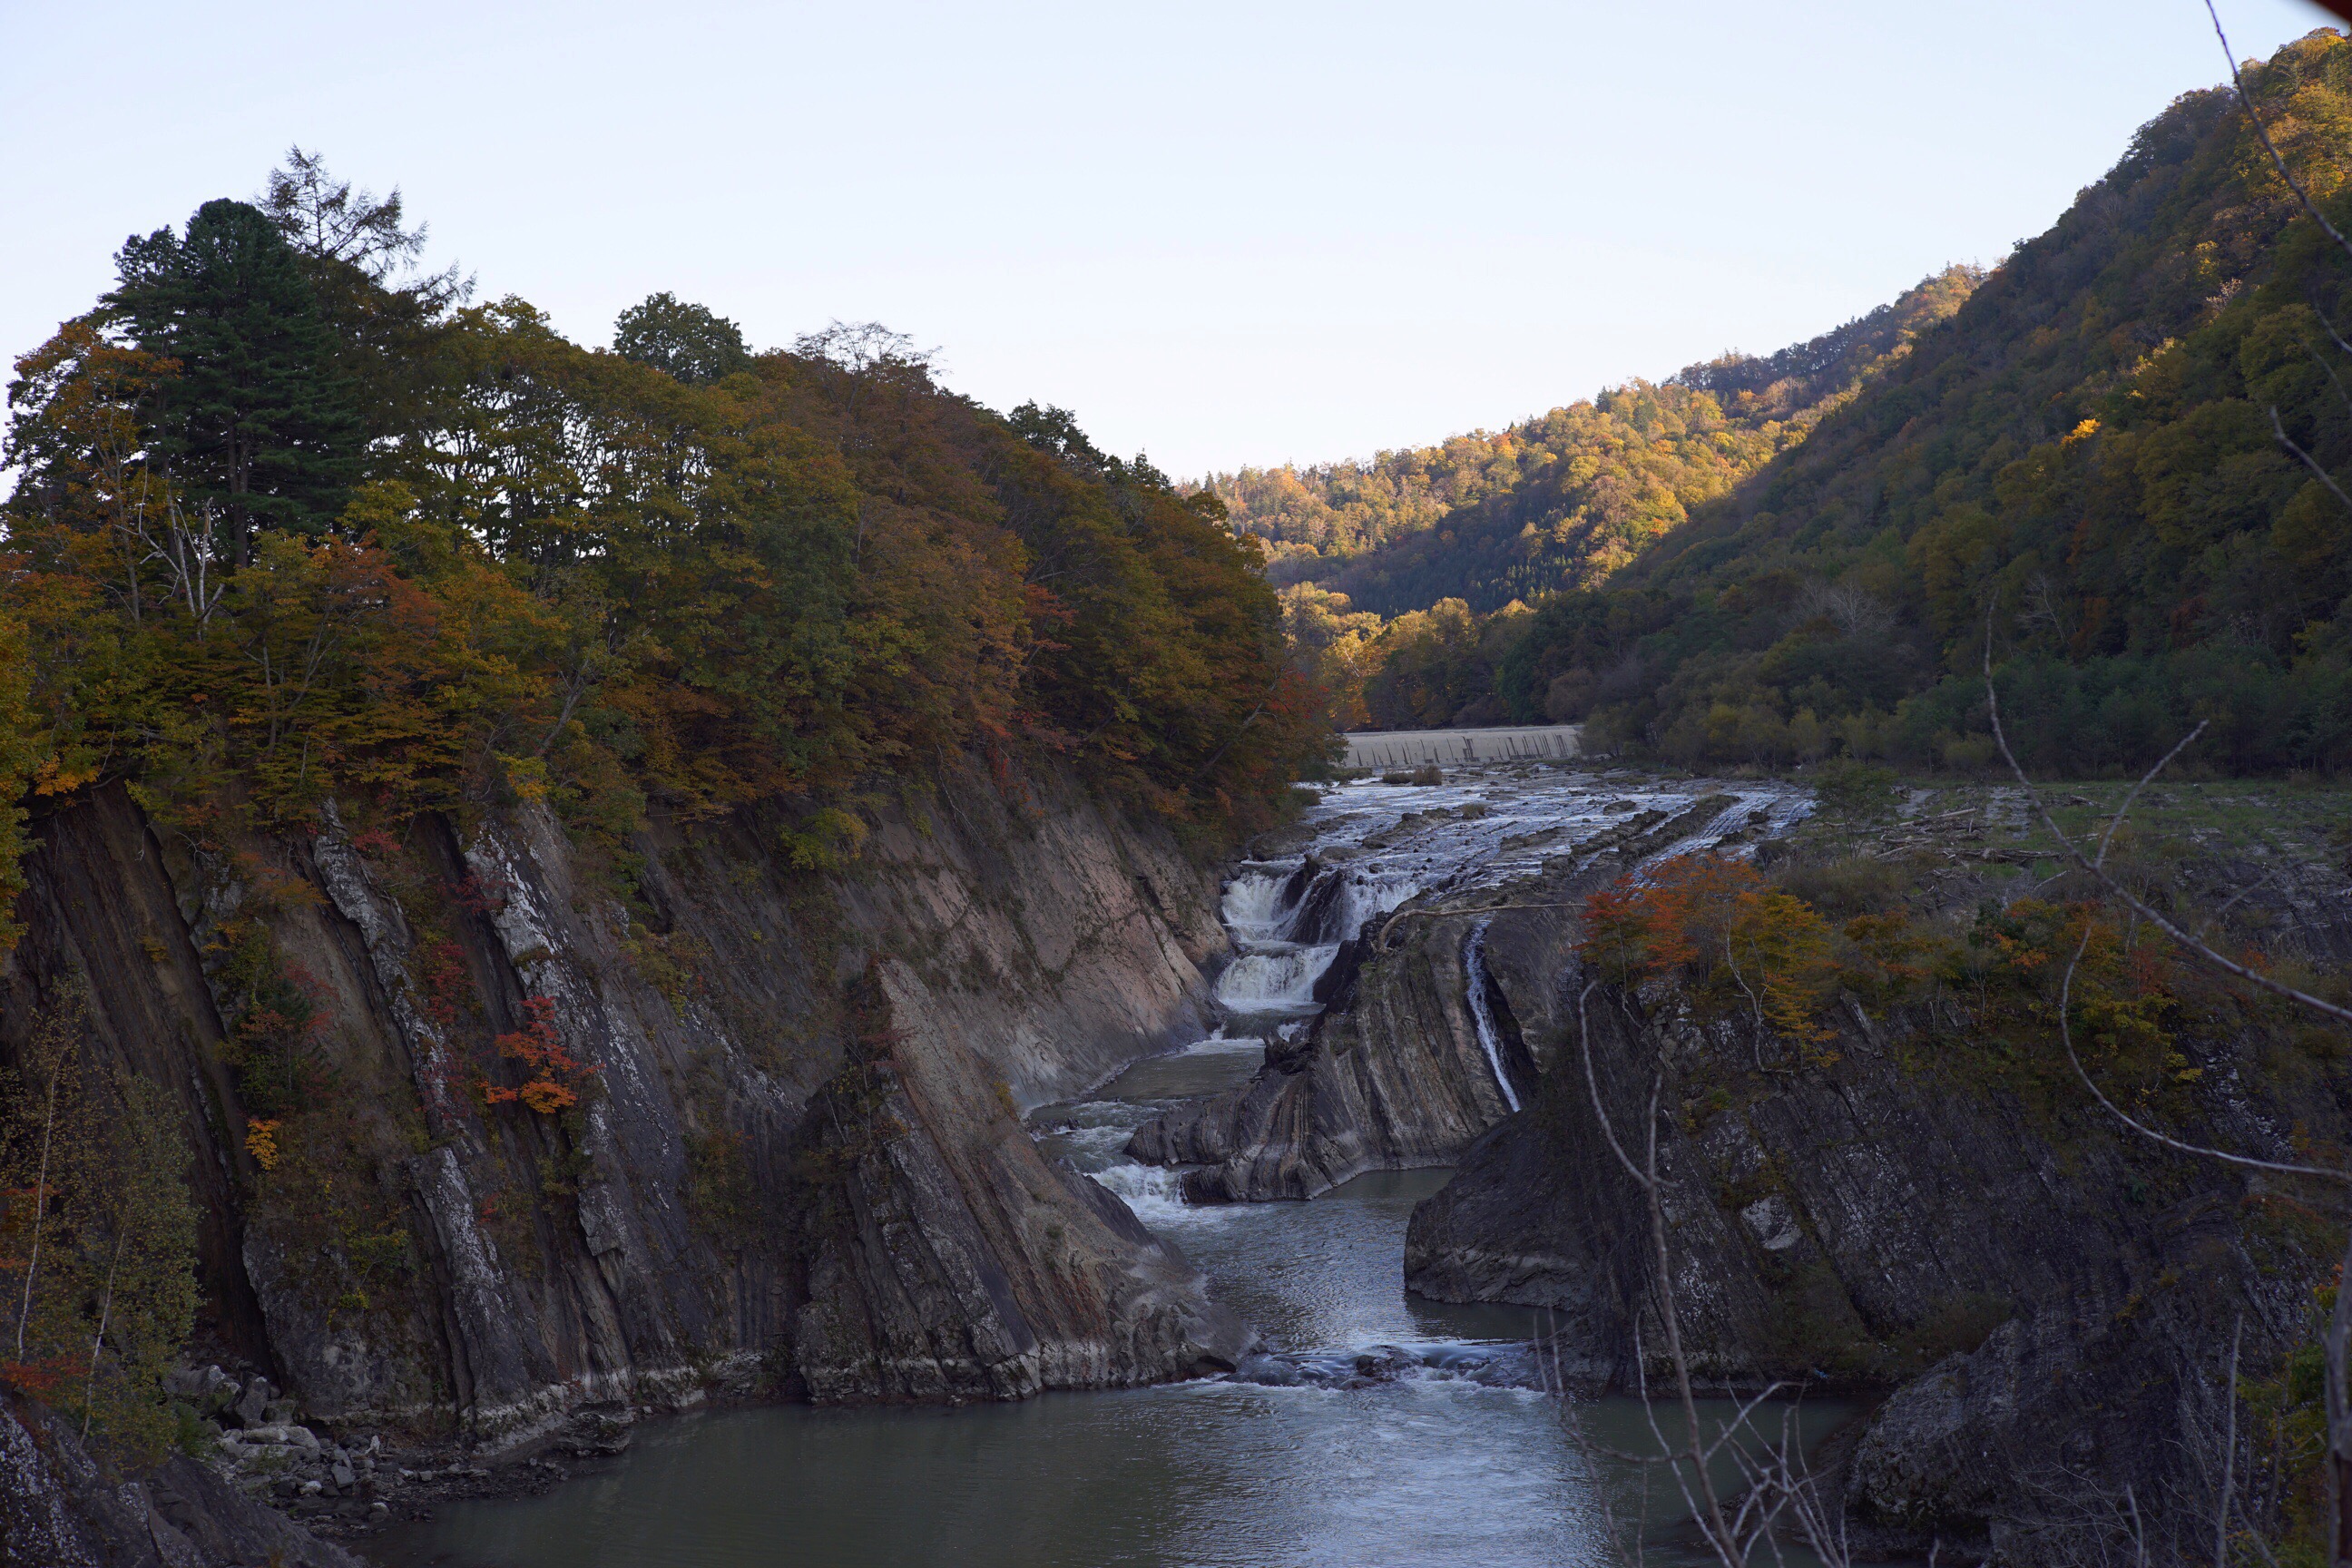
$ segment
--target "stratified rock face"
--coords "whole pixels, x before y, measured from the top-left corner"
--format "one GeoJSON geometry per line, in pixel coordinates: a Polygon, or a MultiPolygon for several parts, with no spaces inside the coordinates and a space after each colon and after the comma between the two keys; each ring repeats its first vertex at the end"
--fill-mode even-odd
{"type": "MultiPolygon", "coordinates": [[[[2234,1324],[2242,1317],[2248,1365],[2270,1365],[2307,1333],[2312,1289],[2332,1259],[2288,1224],[2264,1181],[2132,1138],[2077,1095],[2057,1108],[2031,1104],[1988,1076],[1948,1072],[1902,1016],[1843,1030],[1828,1064],[1757,1072],[1748,1041],[1677,1023],[1664,994],[1641,1004],[1605,988],[1591,994],[1592,1065],[1612,1124],[1637,1156],[1651,1085],[1664,1068],[1658,1151],[1681,1331],[1695,1373],[1710,1388],[1752,1388],[1777,1378],[1799,1386],[1896,1389],[1844,1455],[1844,1484],[1854,1516],[1887,1551],[1988,1537],[2015,1562],[2063,1559],[2044,1501],[2130,1487],[2166,1531],[2194,1513],[2194,1447],[2210,1437],[2234,1324]]],[[[1642,1193],[1608,1148],[1574,1044],[1528,1113],[1496,1126],[1467,1152],[1452,1184],[1415,1209],[1407,1237],[1407,1289],[1437,1300],[1522,1302],[1554,1315],[1561,1370],[1582,1388],[1631,1391],[1643,1361],[1654,1390],[1669,1373],[1648,1217],[1642,1193]]],[[[2296,1136],[2329,1146],[2352,1131],[2320,1072],[2283,1070],[2262,1041],[2221,1039],[2202,1044],[2208,1141],[2269,1158],[2293,1159],[2296,1136]]]]}
{"type": "Polygon", "coordinates": [[[317,1539],[241,1493],[205,1467],[176,1455],[139,1477],[126,1477],[103,1467],[84,1449],[70,1425],[0,1392],[0,1564],[27,1568],[240,1568],[257,1563],[285,1564],[289,1568],[360,1568],[359,1561],[331,1542],[317,1539]]]}
{"type": "Polygon", "coordinates": [[[824,1399],[977,1399],[1164,1380],[1233,1363],[1250,1336],[1205,1300],[1197,1275],[1096,1185],[1047,1163],[1019,1127],[1019,1112],[1206,1030],[1205,964],[1222,949],[1213,878],[1160,831],[1139,829],[1052,779],[999,791],[971,779],[936,806],[882,813],[856,865],[828,877],[792,871],[766,847],[783,825],[751,820],[656,834],[628,882],[592,875],[543,810],[492,815],[464,837],[429,819],[394,840],[328,819],[314,836],[205,847],[159,841],[121,794],[102,791],[45,817],[28,870],[28,935],[0,987],[0,1046],[20,1038],[70,970],[91,976],[95,1047],[181,1093],[205,1218],[202,1257],[223,1347],[271,1372],[317,1419],[457,1427],[486,1442],[520,1441],[583,1400],[675,1401],[753,1385],[824,1399]],[[288,1116],[276,1170],[257,1168],[225,1051],[255,950],[309,997],[329,1113],[288,1116]],[[485,1091],[525,1078],[511,1043],[541,1027],[576,1062],[576,1105],[541,1110],[485,1091]]]}
{"type": "MultiPolygon", "coordinates": [[[[1511,1110],[1466,1002],[1465,948],[1483,921],[1475,915],[1402,921],[1394,948],[1375,948],[1301,1051],[1270,1053],[1270,1066],[1241,1089],[1182,1115],[1145,1125],[1129,1144],[1130,1155],[1149,1163],[1201,1167],[1184,1172],[1181,1190],[1195,1203],[1310,1198],[1369,1170],[1443,1164],[1511,1110]]],[[[1540,1020],[1549,1012],[1550,976],[1528,973],[1506,961],[1491,927],[1484,935],[1497,1026],[1517,1044],[1521,1013],[1540,1020]]],[[[1496,919],[1507,934],[1554,917],[1536,912],[1496,919]]],[[[1516,1067],[1521,1081],[1532,1083],[1533,1068],[1523,1059],[1516,1067]]]]}
{"type": "MultiPolygon", "coordinates": [[[[1275,952],[1259,963],[1295,963],[1283,947],[1327,961],[1305,1002],[1323,1011],[1269,1046],[1267,1067],[1246,1086],[1139,1128],[1127,1152],[1141,1162],[1184,1167],[1182,1193],[1195,1203],[1310,1198],[1367,1171],[1446,1164],[1531,1093],[1563,1033],[1562,960],[1583,896],[1643,860],[1678,848],[1737,845],[1784,825],[1804,798],[1785,786],[1673,784],[1637,789],[1558,769],[1464,771],[1444,789],[1388,792],[1403,805],[1382,814],[1378,786],[1360,787],[1303,825],[1261,841],[1260,853],[1302,856],[1273,900],[1275,952]]],[[[1289,866],[1286,857],[1242,869],[1265,882],[1289,866]]],[[[1227,984],[1220,992],[1249,1026],[1250,999],[1227,984]]]]}

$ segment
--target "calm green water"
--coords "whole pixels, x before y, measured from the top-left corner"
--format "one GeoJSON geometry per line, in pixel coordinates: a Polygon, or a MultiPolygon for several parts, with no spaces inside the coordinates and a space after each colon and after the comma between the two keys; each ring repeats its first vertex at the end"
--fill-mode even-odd
{"type": "MultiPolygon", "coordinates": [[[[459,1504],[371,1548],[391,1568],[751,1568],[752,1564],[971,1565],[974,1568],[1307,1568],[1310,1565],[1499,1568],[1598,1562],[1604,1554],[1605,1509],[1668,1527],[1681,1510],[1658,1495],[1644,1507],[1635,1469],[1588,1460],[1562,1434],[1557,1407],[1540,1395],[1433,1373],[1352,1391],[1206,1383],[1126,1393],[1051,1395],[1020,1405],[936,1410],[739,1409],[643,1428],[626,1458],[536,1500],[459,1504]]],[[[1124,1164],[1117,1152],[1131,1126],[1160,1106],[1245,1077],[1260,1058],[1255,1046],[1213,1041],[1134,1069],[1094,1100],[1043,1110],[1033,1121],[1059,1151],[1100,1175],[1205,1270],[1217,1291],[1286,1350],[1465,1346],[1528,1336],[1530,1314],[1511,1310],[1447,1308],[1406,1298],[1402,1282],[1402,1232],[1412,1205],[1448,1179],[1443,1171],[1370,1175],[1316,1202],[1194,1209],[1171,1201],[1159,1174],[1124,1164]]],[[[1652,1447],[1637,1406],[1606,1401],[1579,1412],[1599,1444],[1632,1450],[1652,1447]]],[[[1806,1427],[1819,1436],[1845,1413],[1827,1405],[1806,1412],[1806,1427]]]]}

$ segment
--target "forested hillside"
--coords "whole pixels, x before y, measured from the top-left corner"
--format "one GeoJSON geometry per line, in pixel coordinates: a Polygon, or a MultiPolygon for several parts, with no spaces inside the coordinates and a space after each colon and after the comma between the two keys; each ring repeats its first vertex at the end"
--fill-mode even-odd
{"type": "Polygon", "coordinates": [[[1287,631],[1344,727],[1492,722],[1503,715],[1492,668],[1526,603],[1557,591],[1598,585],[1653,541],[1799,440],[1864,381],[1900,358],[1918,332],[1948,316],[1977,282],[1977,269],[1954,266],[1857,321],[1766,357],[1732,354],[1686,368],[1663,384],[1636,381],[1499,433],[1457,437],[1438,447],[1380,454],[1374,460],[1214,475],[1207,487],[1227,504],[1233,528],[1264,542],[1284,602],[1287,631]]]}
{"type": "Polygon", "coordinates": [[[1480,613],[1554,590],[1596,584],[1633,557],[1634,552],[1794,442],[1858,384],[1899,356],[1917,331],[1949,315],[1976,281],[1973,268],[1950,268],[1893,302],[1821,337],[1766,357],[1734,354],[1687,368],[1662,384],[1636,381],[1501,431],[1456,437],[1437,447],[1381,453],[1374,460],[1213,475],[1208,485],[1226,502],[1234,528],[1267,541],[1276,583],[1306,582],[1348,595],[1356,609],[1392,616],[1456,596],[1480,613]]]}
{"type": "Polygon", "coordinates": [[[934,385],[921,355],[879,328],[843,328],[757,354],[723,317],[660,294],[623,316],[614,353],[580,348],[519,298],[473,305],[455,273],[420,274],[398,204],[352,191],[299,152],[257,203],[222,199],[122,248],[118,288],[17,363],[6,456],[21,478],[7,508],[0,668],[10,800],[125,778],[158,816],[197,834],[220,816],[296,826],[335,799],[373,820],[539,796],[617,859],[647,812],[690,817],[778,801],[798,823],[783,849],[811,866],[855,853],[857,790],[882,775],[916,786],[955,754],[1028,752],[1062,758],[1115,795],[1196,825],[1251,819],[1322,743],[1311,693],[1285,672],[1276,599],[1210,496],[1182,497],[1147,467],[1104,458],[1057,410],[1001,416],[934,385]]]}
{"type": "MultiPolygon", "coordinates": [[[[2345,342],[2352,262],[2305,216],[2228,89],[2188,94],[2143,129],[2121,162],[2051,228],[1991,272],[1951,317],[1752,478],[1655,541],[1601,587],[1566,592],[1507,624],[1470,623],[1420,650],[1422,685],[1481,714],[1590,721],[1594,737],[1684,763],[1789,763],[1846,753],[1969,768],[1990,758],[1979,678],[1989,616],[2005,700],[2037,769],[2096,771],[2129,765],[2205,717],[2204,764],[2239,771],[2342,766],[2352,760],[2352,514],[2337,477],[2352,460],[2352,358],[2345,342]]],[[[2342,225],[2352,49],[2325,31],[2294,44],[2246,79],[2290,165],[2342,225]]]]}

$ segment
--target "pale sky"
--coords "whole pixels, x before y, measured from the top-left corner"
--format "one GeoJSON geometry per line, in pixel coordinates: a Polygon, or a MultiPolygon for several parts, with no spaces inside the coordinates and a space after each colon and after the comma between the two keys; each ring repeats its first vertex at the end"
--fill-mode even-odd
{"type": "MultiPolygon", "coordinates": [[[[433,231],[432,259],[477,272],[483,296],[522,295],[582,342],[604,343],[620,309],[664,288],[737,319],[758,347],[841,320],[879,320],[940,349],[947,384],[1001,409],[1032,397],[1069,407],[1102,446],[1148,455],[1173,474],[1342,458],[1507,424],[1638,374],[1655,378],[1728,347],[1765,353],[1861,314],[1949,260],[1990,261],[2051,223],[2176,93],[2221,80],[2225,65],[2200,0],[2048,0],[1472,4],[911,5],[526,4],[0,3],[0,349],[22,353],[110,285],[115,249],[216,195],[251,195],[289,142],[323,152],[341,176],[403,195],[433,231]]],[[[2329,19],[2302,0],[2221,0],[2240,57],[2263,55],[2329,19]]]]}

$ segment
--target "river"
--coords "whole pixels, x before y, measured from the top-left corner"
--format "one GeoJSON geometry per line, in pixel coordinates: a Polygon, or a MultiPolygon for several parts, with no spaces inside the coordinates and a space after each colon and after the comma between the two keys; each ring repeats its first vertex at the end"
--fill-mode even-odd
{"type": "MultiPolygon", "coordinates": [[[[1034,1135],[1113,1190],[1203,1271],[1215,1292],[1314,1381],[1296,1387],[1221,1380],[1118,1393],[1051,1394],[1018,1405],[933,1409],[736,1408],[643,1427],[627,1455],[536,1499],[456,1503],[368,1548],[391,1568],[748,1568],[753,1564],[970,1564],[983,1568],[1257,1568],[1391,1564],[1496,1568],[1596,1562],[1606,1556],[1610,1521],[1646,1513],[1655,1534],[1682,1511],[1663,1495],[1642,1500],[1642,1468],[1594,1457],[1598,1449],[1653,1447],[1640,1405],[1616,1399],[1575,1407],[1590,1443],[1570,1442],[1556,1401],[1507,1380],[1536,1323],[1523,1309],[1445,1307],[1408,1297],[1402,1288],[1403,1232],[1412,1205],[1448,1179],[1444,1170],[1369,1173],[1312,1202],[1195,1208],[1175,1198],[1171,1173],[1132,1164],[1120,1151],[1132,1129],[1155,1113],[1249,1078],[1271,1032],[1306,1026],[1315,980],[1346,935],[1424,889],[1457,894],[1502,881],[1633,809],[1674,810],[1710,792],[1742,795],[1711,834],[1801,812],[1798,797],[1769,785],[1619,781],[1555,767],[1520,765],[1463,773],[1438,786],[1344,785],[1324,792],[1298,835],[1338,876],[1311,910],[1298,854],[1236,867],[1223,905],[1239,956],[1218,981],[1228,1020],[1217,1037],[1132,1068],[1086,1097],[1032,1113],[1034,1135]],[[1377,1358],[1379,1377],[1348,1377],[1359,1355],[1377,1358]]],[[[1845,1414],[1825,1404],[1802,1413],[1816,1435],[1845,1414]]]]}

